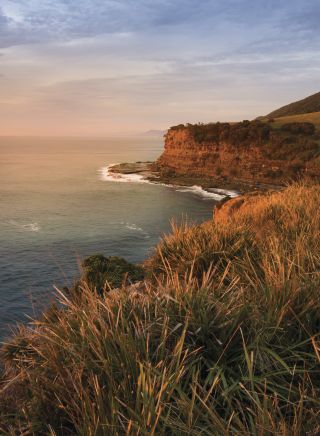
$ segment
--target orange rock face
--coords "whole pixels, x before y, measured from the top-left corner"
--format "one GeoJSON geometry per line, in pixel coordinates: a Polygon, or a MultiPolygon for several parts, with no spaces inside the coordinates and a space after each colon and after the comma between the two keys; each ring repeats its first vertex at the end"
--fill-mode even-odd
{"type": "Polygon", "coordinates": [[[213,134],[209,129],[211,125],[205,126],[179,126],[168,130],[165,141],[165,151],[156,163],[158,170],[164,174],[183,175],[237,181],[281,184],[301,176],[308,176],[312,178],[320,178],[320,161],[316,138],[299,135],[293,136],[283,132],[278,132],[267,125],[257,122],[247,122],[234,125],[226,124],[212,125],[213,134]],[[207,129],[204,134],[201,129],[207,129]]]}

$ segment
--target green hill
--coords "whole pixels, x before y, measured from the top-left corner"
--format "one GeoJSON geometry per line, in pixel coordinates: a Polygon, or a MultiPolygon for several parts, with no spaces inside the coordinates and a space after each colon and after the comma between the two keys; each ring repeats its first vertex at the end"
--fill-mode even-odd
{"type": "Polygon", "coordinates": [[[320,111],[320,92],[303,99],[284,106],[274,111],[267,115],[268,118],[276,118],[295,115],[311,113],[320,111]]]}

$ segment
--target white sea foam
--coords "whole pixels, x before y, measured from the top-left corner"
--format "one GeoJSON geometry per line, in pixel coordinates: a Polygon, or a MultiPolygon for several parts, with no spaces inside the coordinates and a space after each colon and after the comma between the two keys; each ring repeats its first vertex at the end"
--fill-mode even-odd
{"type": "Polygon", "coordinates": [[[111,164],[106,167],[104,167],[99,170],[100,178],[103,181],[119,182],[128,183],[150,183],[145,177],[140,174],[124,174],[111,172],[110,169],[114,166],[119,164],[111,164]]]}
{"type": "Polygon", "coordinates": [[[29,223],[23,224],[25,223],[20,223],[14,220],[10,220],[9,223],[10,224],[15,227],[19,228],[19,229],[28,231],[37,232],[41,230],[41,227],[37,224],[39,223],[29,223]]]}
{"type": "Polygon", "coordinates": [[[226,195],[221,195],[217,193],[213,192],[210,192],[197,185],[196,185],[188,187],[186,185],[182,188],[178,188],[177,191],[182,192],[195,194],[200,196],[205,199],[219,201],[226,197],[224,196],[226,195]]]}
{"type": "Polygon", "coordinates": [[[197,195],[201,197],[206,200],[212,200],[219,201],[223,199],[227,196],[234,198],[240,195],[235,191],[224,190],[224,189],[213,188],[209,191],[204,189],[200,186],[196,185],[192,186],[183,186],[179,187],[176,185],[159,183],[150,181],[140,174],[127,174],[115,173],[109,170],[114,166],[119,164],[114,163],[99,169],[100,179],[103,181],[129,183],[138,183],[159,184],[177,190],[178,192],[189,193],[197,195]]]}
{"type": "Polygon", "coordinates": [[[234,198],[240,195],[237,191],[226,190],[224,189],[216,188],[212,188],[212,191],[216,192],[225,196],[230,196],[228,197],[234,198]]]}
{"type": "Polygon", "coordinates": [[[125,227],[130,230],[132,230],[140,232],[144,232],[142,228],[138,227],[136,224],[126,223],[125,222],[125,227]]]}
{"type": "Polygon", "coordinates": [[[120,224],[124,226],[129,230],[140,233],[145,239],[151,238],[149,237],[151,236],[140,227],[133,223],[127,222],[123,222],[123,220],[120,224]]]}

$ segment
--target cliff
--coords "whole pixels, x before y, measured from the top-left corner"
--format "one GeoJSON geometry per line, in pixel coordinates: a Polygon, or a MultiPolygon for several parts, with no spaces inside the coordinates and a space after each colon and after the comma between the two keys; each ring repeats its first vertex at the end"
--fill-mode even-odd
{"type": "Polygon", "coordinates": [[[314,178],[320,178],[320,137],[314,125],[307,122],[300,123],[298,122],[274,126],[272,122],[267,123],[257,120],[237,123],[224,123],[188,125],[180,125],[171,128],[165,136],[165,150],[156,163],[156,168],[161,174],[170,176],[183,175],[233,181],[254,182],[278,184],[303,176],[314,178]]]}

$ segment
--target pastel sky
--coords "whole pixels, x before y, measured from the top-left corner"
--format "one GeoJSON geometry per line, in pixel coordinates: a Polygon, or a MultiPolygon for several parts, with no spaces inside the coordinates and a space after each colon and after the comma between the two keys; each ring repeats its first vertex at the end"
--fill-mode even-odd
{"type": "Polygon", "coordinates": [[[102,136],[117,133],[142,132],[149,129],[163,129],[178,123],[219,121],[249,119],[269,112],[277,107],[319,91],[320,65],[320,0],[60,0],[0,0],[0,135],[90,135],[102,136]]]}

